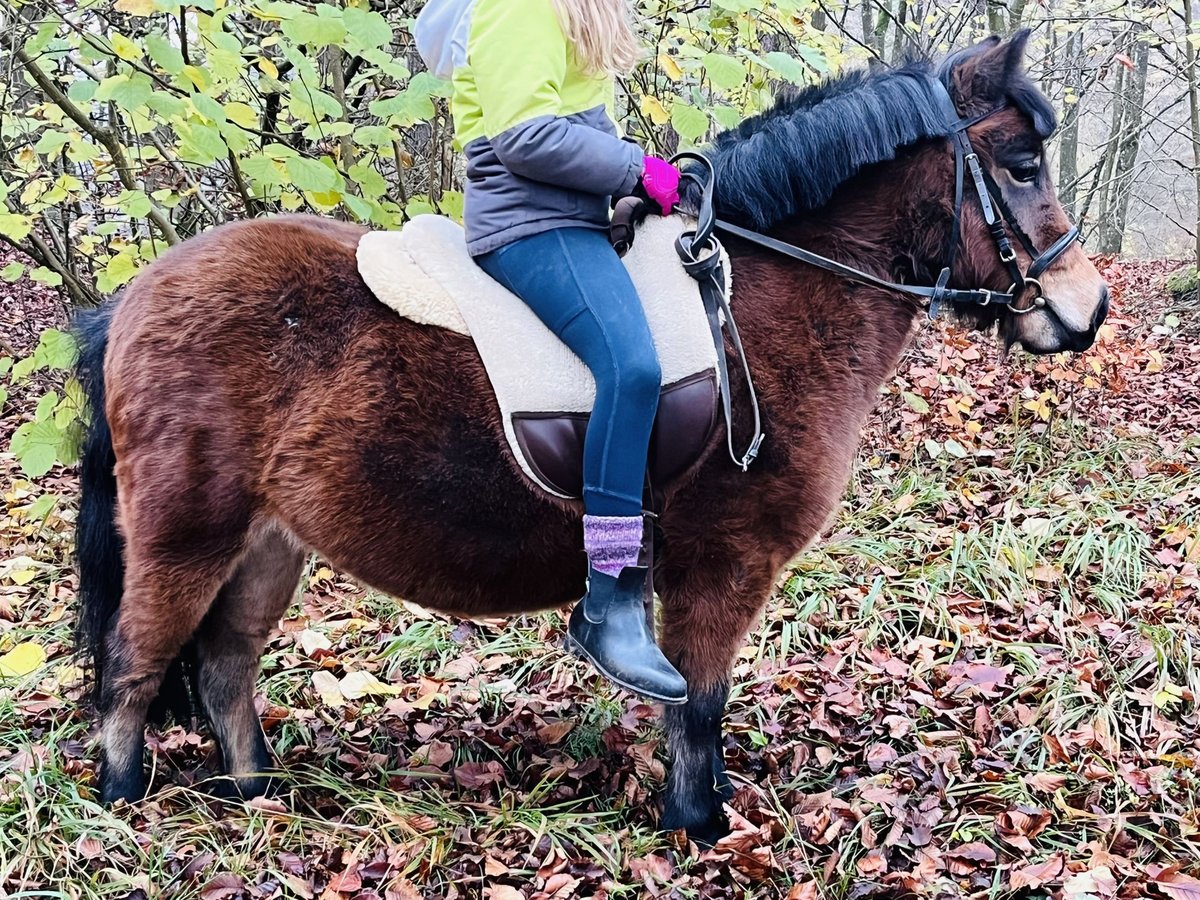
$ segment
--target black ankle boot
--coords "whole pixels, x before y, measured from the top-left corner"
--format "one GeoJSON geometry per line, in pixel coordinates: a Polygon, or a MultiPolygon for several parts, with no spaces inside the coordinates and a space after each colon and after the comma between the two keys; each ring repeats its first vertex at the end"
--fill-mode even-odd
{"type": "Polygon", "coordinates": [[[687,682],[664,656],[657,644],[649,623],[646,603],[648,568],[643,566],[625,567],[617,578],[593,569],[589,570],[588,594],[576,604],[569,621],[568,634],[574,650],[614,683],[638,695],[667,704],[681,704],[687,701],[687,682]]]}

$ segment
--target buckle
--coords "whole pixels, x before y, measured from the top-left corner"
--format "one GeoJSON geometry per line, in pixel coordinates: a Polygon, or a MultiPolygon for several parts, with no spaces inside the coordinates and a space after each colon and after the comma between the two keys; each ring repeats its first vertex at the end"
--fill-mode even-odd
{"type": "Polygon", "coordinates": [[[983,306],[990,305],[993,301],[993,293],[987,289],[980,289],[978,293],[982,294],[982,299],[976,301],[978,305],[983,306]]]}
{"type": "Polygon", "coordinates": [[[1010,287],[1008,292],[1012,298],[1005,306],[1013,314],[1022,315],[1045,307],[1047,302],[1043,292],[1043,287],[1038,279],[1026,276],[1018,292],[1018,285],[1014,282],[1010,287]],[[1030,307],[1020,308],[1015,305],[1031,286],[1037,291],[1031,301],[1030,307]]]}
{"type": "Polygon", "coordinates": [[[1007,263],[1015,261],[1017,257],[1016,251],[1010,244],[1007,249],[1007,256],[1004,248],[999,248],[999,258],[1002,262],[1007,263]]]}

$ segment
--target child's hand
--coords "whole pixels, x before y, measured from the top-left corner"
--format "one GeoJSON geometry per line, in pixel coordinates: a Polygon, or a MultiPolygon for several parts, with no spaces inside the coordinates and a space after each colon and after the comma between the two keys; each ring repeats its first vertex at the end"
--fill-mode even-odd
{"type": "Polygon", "coordinates": [[[680,178],[680,172],[674,165],[657,157],[645,156],[641,183],[646,195],[660,207],[663,215],[669,215],[680,200],[678,189],[680,178]]]}

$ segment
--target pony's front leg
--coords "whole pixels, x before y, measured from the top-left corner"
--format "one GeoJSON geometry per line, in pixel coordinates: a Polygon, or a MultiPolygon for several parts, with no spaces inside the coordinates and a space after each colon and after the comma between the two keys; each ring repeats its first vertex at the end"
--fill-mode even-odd
{"type": "Polygon", "coordinates": [[[722,806],[734,793],[724,766],[722,724],[733,661],[766,600],[773,578],[773,569],[761,560],[751,571],[746,560],[731,560],[720,566],[706,555],[703,561],[683,570],[666,568],[660,589],[663,613],[662,645],[665,654],[687,680],[689,699],[685,704],[666,708],[665,719],[671,763],[662,824],[666,830],[684,829],[699,844],[712,845],[729,830],[722,806]]]}

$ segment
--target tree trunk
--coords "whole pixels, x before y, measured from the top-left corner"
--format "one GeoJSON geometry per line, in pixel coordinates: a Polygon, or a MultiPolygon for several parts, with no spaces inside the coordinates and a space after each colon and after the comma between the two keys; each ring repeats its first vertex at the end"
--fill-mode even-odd
{"type": "Polygon", "coordinates": [[[1058,178],[1060,202],[1070,218],[1075,218],[1078,187],[1079,110],[1081,105],[1082,79],[1082,30],[1069,35],[1064,46],[1064,66],[1066,78],[1066,93],[1064,97],[1059,146],[1059,167],[1058,178]]]}
{"type": "Polygon", "coordinates": [[[1027,4],[1027,0],[1013,0],[1009,10],[1008,32],[1011,34],[1015,33],[1021,26],[1027,4]]]}
{"type": "Polygon", "coordinates": [[[872,53],[869,63],[870,68],[874,69],[879,67],[881,61],[877,46],[874,41],[876,25],[874,14],[870,0],[863,0],[860,6],[861,22],[864,44],[872,53]]]}
{"type": "Polygon", "coordinates": [[[1005,35],[1005,5],[1003,0],[986,0],[988,30],[992,34],[1001,35],[1005,35]]]}
{"type": "Polygon", "coordinates": [[[1101,223],[1099,247],[1101,252],[1117,254],[1121,251],[1126,220],[1135,174],[1135,168],[1139,149],[1143,115],[1143,106],[1148,69],[1149,43],[1144,40],[1136,40],[1134,48],[1134,70],[1127,73],[1121,99],[1123,111],[1115,164],[1109,192],[1108,210],[1101,223]]]}
{"type": "Polygon", "coordinates": [[[1085,197],[1080,214],[1080,219],[1086,219],[1094,201],[1098,199],[1097,207],[1098,211],[1097,219],[1102,223],[1108,212],[1111,175],[1121,132],[1124,108],[1121,99],[1123,95],[1126,70],[1118,67],[1112,102],[1112,113],[1109,138],[1106,142],[1091,185],[1085,197]]]}
{"type": "Polygon", "coordinates": [[[892,63],[897,64],[904,58],[907,51],[905,47],[907,40],[907,30],[905,26],[908,8],[907,0],[897,0],[897,15],[894,23],[895,29],[892,56],[892,63]]]}
{"type": "MultiPolygon", "coordinates": [[[[887,32],[891,17],[890,5],[887,0],[878,0],[879,11],[875,27],[875,36],[873,42],[881,62],[886,62],[887,32]]],[[[903,0],[898,1],[903,4],[903,0]]]]}
{"type": "Polygon", "coordinates": [[[1198,98],[1197,57],[1195,47],[1192,42],[1194,15],[1192,7],[1192,0],[1183,0],[1185,33],[1183,42],[1186,62],[1186,73],[1190,118],[1190,127],[1193,156],[1193,175],[1196,193],[1195,254],[1195,265],[1200,269],[1200,98],[1198,98]]]}

